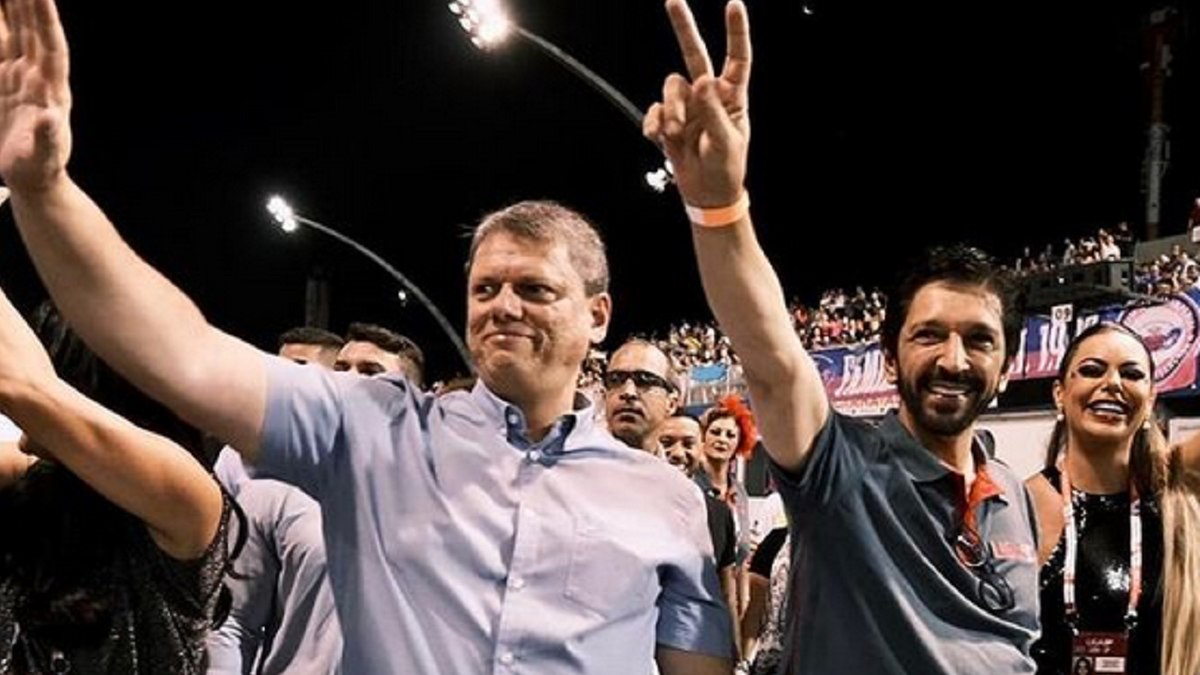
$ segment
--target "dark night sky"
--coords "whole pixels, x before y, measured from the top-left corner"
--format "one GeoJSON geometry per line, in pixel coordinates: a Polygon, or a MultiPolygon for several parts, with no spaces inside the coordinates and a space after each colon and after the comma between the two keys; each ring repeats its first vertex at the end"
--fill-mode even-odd
{"type": "MultiPolygon", "coordinates": [[[[706,316],[678,198],[644,189],[640,175],[657,161],[654,150],[617,111],[546,56],[521,42],[487,55],[473,49],[440,1],[338,3],[307,14],[276,0],[206,8],[63,0],[61,8],[72,48],[76,148],[71,173],[102,204],[134,247],[192,295],[218,325],[266,347],[281,329],[302,322],[304,277],[315,264],[332,279],[332,327],[357,319],[387,323],[415,336],[429,349],[435,377],[456,367],[430,319],[415,303],[400,308],[392,281],[363,258],[312,232],[288,238],[273,228],[262,207],[267,195],[280,191],[303,213],[343,231],[378,251],[427,291],[458,327],[463,318],[462,229],[487,211],[521,198],[554,198],[583,210],[599,223],[609,241],[616,311],[612,336],[665,328],[673,321],[706,316]]],[[[1004,255],[1125,220],[1142,223],[1140,180],[1148,97],[1139,67],[1145,57],[1142,3],[959,3],[950,10],[923,4],[815,0],[811,17],[797,0],[749,0],[756,59],[751,102],[754,137],[749,180],[759,232],[789,291],[811,300],[825,287],[877,282],[891,276],[899,256],[932,242],[966,238],[1004,255]]],[[[656,97],[664,74],[679,64],[667,21],[657,0],[513,0],[509,5],[518,22],[574,54],[643,107],[656,97]]],[[[1188,203],[1200,188],[1200,75],[1198,7],[1184,3],[1167,96],[1173,149],[1164,202],[1164,230],[1181,232],[1188,203]]],[[[26,307],[39,291],[7,215],[0,224],[0,282],[26,307]]],[[[713,51],[723,50],[720,1],[693,0],[713,51]]]]}

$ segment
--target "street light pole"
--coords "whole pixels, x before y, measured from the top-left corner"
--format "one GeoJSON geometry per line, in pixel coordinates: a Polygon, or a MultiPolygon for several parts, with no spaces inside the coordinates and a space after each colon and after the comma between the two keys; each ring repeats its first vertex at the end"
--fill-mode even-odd
{"type": "MultiPolygon", "coordinates": [[[[597,91],[614,106],[641,132],[644,112],[612,85],[596,73],[549,40],[512,22],[504,13],[497,0],[453,0],[447,5],[477,48],[484,50],[495,48],[512,33],[532,44],[597,91]]],[[[664,161],[663,168],[645,174],[646,183],[657,192],[662,193],[675,178],[669,161],[664,161]]]]}
{"type": "Polygon", "coordinates": [[[394,279],[426,308],[452,343],[470,372],[474,370],[469,354],[462,340],[444,315],[422,290],[391,264],[366,246],[334,229],[316,221],[295,213],[291,206],[279,196],[273,196],[268,202],[268,210],[284,232],[292,233],[302,224],[329,236],[353,248],[389,273],[394,279]]]}

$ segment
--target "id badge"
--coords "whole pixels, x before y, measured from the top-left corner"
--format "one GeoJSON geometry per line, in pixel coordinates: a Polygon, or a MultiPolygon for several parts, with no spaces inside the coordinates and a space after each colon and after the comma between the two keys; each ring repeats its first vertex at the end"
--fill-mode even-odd
{"type": "Polygon", "coordinates": [[[1070,675],[1125,674],[1128,654],[1128,635],[1123,632],[1096,632],[1080,631],[1073,639],[1070,675]]]}

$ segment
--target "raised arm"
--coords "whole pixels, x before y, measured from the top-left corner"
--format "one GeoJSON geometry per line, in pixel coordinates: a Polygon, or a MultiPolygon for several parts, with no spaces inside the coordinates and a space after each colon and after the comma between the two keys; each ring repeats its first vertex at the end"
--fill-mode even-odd
{"type": "Polygon", "coordinates": [[[735,207],[746,197],[744,185],[749,138],[748,89],[751,65],[751,45],[746,7],[738,0],[726,5],[727,57],[720,76],[715,76],[708,52],[685,0],[668,0],[666,6],[691,79],[673,73],[665,81],[662,101],[648,109],[643,133],[660,143],[675,170],[677,186],[687,206],[708,211],[713,220],[734,220],[723,225],[706,227],[693,223],[692,230],[702,282],[711,308],[741,359],[767,452],[783,467],[796,471],[803,465],[816,435],[829,415],[829,405],[818,370],[794,331],[779,280],[756,237],[748,210],[735,207]]]}
{"type": "Polygon", "coordinates": [[[70,178],[66,169],[71,149],[69,67],[67,44],[53,0],[14,0],[4,4],[0,22],[0,175],[12,190],[12,203],[18,227],[43,280],[64,315],[94,351],[135,384],[197,426],[218,435],[246,453],[256,450],[265,406],[265,373],[261,357],[253,348],[211,327],[190,299],[129,249],[102,211],[70,178]]]}
{"type": "Polygon", "coordinates": [[[208,546],[217,532],[222,512],[222,496],[215,482],[191,455],[169,440],[139,428],[87,398],[58,379],[40,342],[0,291],[0,410],[14,421],[37,446],[110,501],[142,520],[160,548],[175,558],[186,560],[199,556],[208,546]]]}

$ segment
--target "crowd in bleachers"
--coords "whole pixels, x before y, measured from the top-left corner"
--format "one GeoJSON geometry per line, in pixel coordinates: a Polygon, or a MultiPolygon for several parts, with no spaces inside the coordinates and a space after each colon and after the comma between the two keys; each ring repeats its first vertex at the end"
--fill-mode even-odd
{"type": "MultiPolygon", "coordinates": [[[[1101,227],[1095,234],[1076,240],[1067,237],[1060,250],[1049,243],[1036,255],[1031,247],[1025,247],[1022,254],[1013,262],[1012,269],[1023,276],[1080,265],[1133,258],[1135,241],[1126,222],[1121,222],[1111,232],[1101,227]]],[[[1175,244],[1169,252],[1160,254],[1154,258],[1136,263],[1132,291],[1139,294],[1162,297],[1179,293],[1195,286],[1200,279],[1200,263],[1180,245],[1175,244]]]]}
{"type": "Polygon", "coordinates": [[[886,298],[880,290],[874,289],[868,293],[859,285],[852,294],[840,289],[825,291],[816,308],[809,308],[795,299],[789,306],[795,329],[807,349],[818,349],[843,345],[850,345],[871,341],[877,338],[881,329],[886,309],[886,298]]]}
{"type": "Polygon", "coordinates": [[[677,326],[671,326],[665,339],[655,340],[659,347],[669,355],[677,368],[686,369],[696,366],[719,365],[735,365],[738,359],[731,349],[730,341],[713,322],[699,323],[685,322],[677,326]]]}
{"type": "Polygon", "coordinates": [[[1109,260],[1115,260],[1133,257],[1135,241],[1127,222],[1121,222],[1111,232],[1104,228],[1099,229],[1095,235],[1089,235],[1076,240],[1066,237],[1060,250],[1056,250],[1054,245],[1049,243],[1039,252],[1035,254],[1032,247],[1026,246],[1014,263],[1012,268],[1019,274],[1026,275],[1077,265],[1084,265],[1109,260]]]}
{"type": "MultiPolygon", "coordinates": [[[[871,342],[879,337],[886,311],[886,296],[878,288],[867,291],[861,286],[850,292],[838,288],[824,292],[814,308],[795,297],[789,305],[794,327],[806,349],[816,350],[871,342]]],[[[1076,239],[1066,238],[1059,249],[1049,243],[1037,254],[1028,246],[1010,268],[1021,276],[1073,266],[1133,258],[1136,241],[1127,222],[1122,222],[1110,230],[1101,227],[1095,234],[1076,239]]],[[[671,358],[681,373],[695,366],[723,365],[732,366],[739,362],[727,338],[713,322],[687,322],[671,326],[665,338],[654,340],[671,358]]],[[[1175,294],[1196,286],[1200,279],[1200,262],[1177,244],[1170,252],[1136,265],[1132,291],[1140,294],[1162,296],[1175,294]]]]}
{"type": "Polygon", "coordinates": [[[1150,295],[1165,296],[1176,294],[1197,286],[1197,282],[1200,281],[1200,263],[1179,245],[1174,245],[1169,253],[1161,254],[1152,260],[1141,263],[1136,268],[1134,280],[1134,290],[1139,293],[1150,295]]]}

